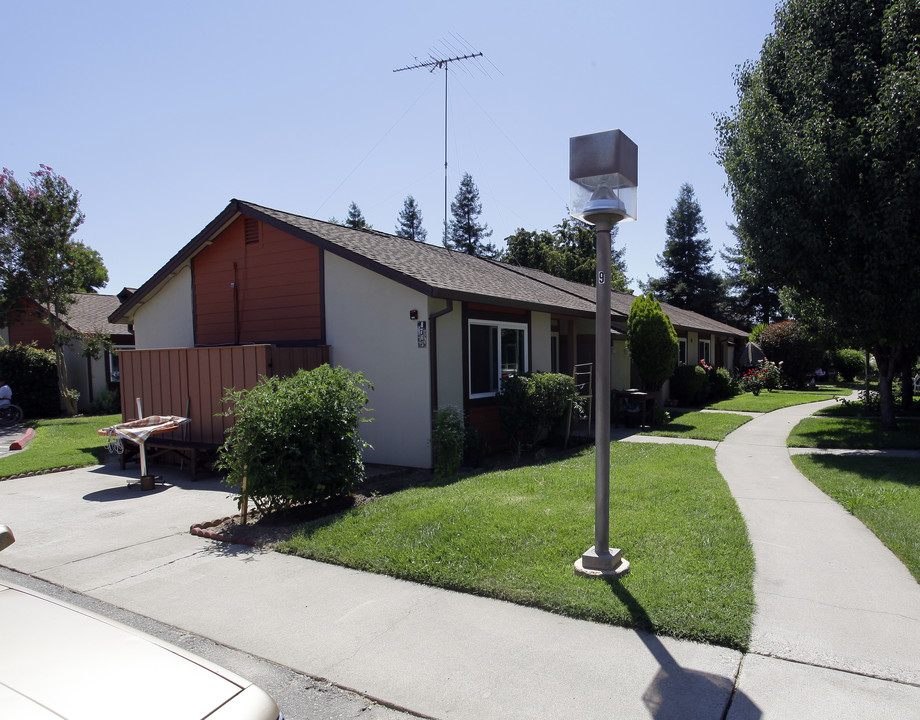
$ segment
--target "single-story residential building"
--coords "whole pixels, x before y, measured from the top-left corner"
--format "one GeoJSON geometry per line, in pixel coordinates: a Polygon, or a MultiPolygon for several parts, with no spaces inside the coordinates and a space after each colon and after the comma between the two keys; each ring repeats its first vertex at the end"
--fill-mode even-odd
{"type": "MultiPolygon", "coordinates": [[[[112,322],[132,324],[138,353],[173,348],[260,345],[323,349],[331,363],[361,372],[374,385],[369,404],[374,422],[361,424],[362,437],[374,447],[365,456],[366,462],[430,468],[432,410],[450,404],[466,412],[472,425],[489,436],[500,432],[496,399],[502,376],[529,371],[553,371],[571,374],[576,363],[594,361],[594,288],[531,270],[369,230],[361,231],[235,199],[109,316],[112,322]]],[[[735,346],[747,333],[691,312],[664,306],[680,336],[682,360],[693,363],[704,357],[710,364],[732,367],[735,346]]],[[[625,326],[633,295],[613,292],[611,320],[612,388],[634,387],[638,381],[626,351],[625,326]]],[[[145,414],[183,414],[181,407],[144,407],[145,414]]],[[[134,417],[129,398],[122,398],[126,418],[134,417]]],[[[163,357],[160,367],[180,361],[163,357]]],[[[153,397],[168,398],[165,390],[153,397]]]]}
{"type": "MultiPolygon", "coordinates": [[[[103,333],[109,335],[116,351],[135,347],[132,328],[125,322],[110,322],[108,318],[130,295],[133,290],[126,288],[116,295],[89,293],[73,293],[71,297],[73,302],[66,315],[56,315],[57,319],[68,329],[81,333],[103,333]]],[[[118,388],[119,377],[118,354],[105,351],[97,358],[88,357],[83,354],[84,347],[77,340],[64,348],[64,355],[70,387],[79,391],[78,409],[85,412],[96,396],[104,390],[118,388]]],[[[22,300],[10,314],[8,327],[0,328],[0,337],[9,344],[35,344],[39,349],[53,350],[51,327],[47,324],[48,312],[44,307],[31,300],[22,300]]]]}

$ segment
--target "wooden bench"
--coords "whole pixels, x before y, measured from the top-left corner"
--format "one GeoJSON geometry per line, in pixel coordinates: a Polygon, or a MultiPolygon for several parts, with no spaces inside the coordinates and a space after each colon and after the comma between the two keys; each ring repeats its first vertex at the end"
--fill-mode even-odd
{"type": "MultiPolygon", "coordinates": [[[[145,442],[146,454],[148,461],[169,453],[175,453],[189,460],[192,481],[198,480],[198,471],[199,461],[204,457],[214,455],[219,447],[217,444],[170,438],[158,438],[152,436],[145,442]]],[[[138,455],[138,446],[132,443],[125,443],[125,451],[119,455],[120,468],[124,470],[131,456],[138,455]]]]}

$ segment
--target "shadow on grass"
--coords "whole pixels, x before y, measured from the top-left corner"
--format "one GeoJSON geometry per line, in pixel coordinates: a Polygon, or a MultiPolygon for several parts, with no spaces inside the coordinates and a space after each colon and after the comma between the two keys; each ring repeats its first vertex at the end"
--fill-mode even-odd
{"type": "Polygon", "coordinates": [[[920,476],[917,472],[918,462],[916,458],[897,457],[880,457],[876,455],[867,455],[861,456],[847,455],[843,456],[814,454],[808,456],[812,463],[825,469],[841,472],[858,472],[860,478],[875,482],[887,482],[899,484],[908,487],[920,487],[920,476]]]}
{"type": "Polygon", "coordinates": [[[643,694],[643,700],[651,716],[657,720],[682,720],[695,717],[727,717],[731,711],[731,717],[740,720],[757,720],[762,717],[762,713],[756,704],[735,686],[736,680],[716,675],[682,667],[668,650],[659,638],[650,631],[653,625],[644,608],[628,590],[616,578],[604,578],[613,593],[628,610],[638,630],[637,634],[658,664],[659,670],[643,694]]]}

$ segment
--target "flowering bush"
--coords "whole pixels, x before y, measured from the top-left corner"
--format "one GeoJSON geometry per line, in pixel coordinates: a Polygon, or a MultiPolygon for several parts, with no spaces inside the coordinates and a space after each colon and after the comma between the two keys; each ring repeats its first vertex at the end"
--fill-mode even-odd
{"type": "Polygon", "coordinates": [[[752,368],[743,374],[740,380],[741,391],[753,393],[756,397],[764,388],[771,392],[779,387],[781,374],[781,367],[782,363],[777,364],[766,360],[758,362],[757,367],[752,368]]]}

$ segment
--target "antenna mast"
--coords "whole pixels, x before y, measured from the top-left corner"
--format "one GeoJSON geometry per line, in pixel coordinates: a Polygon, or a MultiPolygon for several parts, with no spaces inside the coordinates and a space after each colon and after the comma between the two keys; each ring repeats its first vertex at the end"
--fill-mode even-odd
{"type": "Polygon", "coordinates": [[[398,72],[419,69],[427,69],[431,72],[443,68],[445,72],[444,127],[444,211],[443,244],[447,247],[448,227],[448,64],[450,63],[482,57],[483,53],[478,52],[459,56],[438,58],[430,56],[430,60],[412,65],[395,69],[393,72],[398,72]]]}

